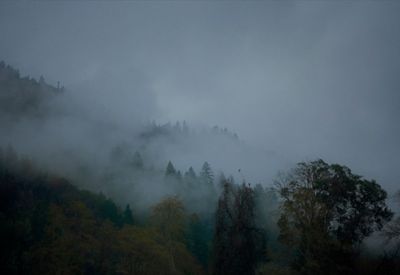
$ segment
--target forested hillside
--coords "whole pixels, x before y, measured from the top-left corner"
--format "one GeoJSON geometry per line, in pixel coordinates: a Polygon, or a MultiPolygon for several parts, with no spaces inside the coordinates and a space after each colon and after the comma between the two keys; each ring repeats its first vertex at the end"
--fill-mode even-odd
{"type": "Polygon", "coordinates": [[[399,220],[387,203],[388,195],[379,183],[356,174],[344,165],[327,163],[321,159],[299,163],[272,182],[250,182],[242,173],[239,160],[233,159],[251,155],[235,133],[220,127],[215,127],[202,131],[194,130],[185,122],[173,124],[146,124],[134,132],[121,131],[114,125],[92,121],[80,113],[70,114],[71,106],[59,105],[67,90],[46,84],[43,78],[39,81],[19,75],[17,70],[0,62],[0,111],[2,118],[1,132],[8,137],[19,137],[18,141],[2,137],[0,157],[0,262],[2,274],[210,274],[218,275],[269,274],[396,274],[400,272],[400,245],[399,220]],[[238,169],[235,179],[220,168],[215,169],[209,159],[184,158],[173,150],[193,152],[205,151],[207,147],[238,169]],[[61,131],[62,126],[68,126],[72,137],[55,134],[54,130],[61,131]],[[368,248],[366,240],[373,235],[377,240],[374,249],[368,248]],[[86,121],[78,127],[71,127],[71,122],[86,121]],[[29,125],[36,130],[21,133],[29,125]],[[239,148],[235,154],[228,152],[231,148],[239,148]],[[77,136],[78,143],[69,142],[77,136]]]}
{"type": "Polygon", "coordinates": [[[37,171],[28,160],[17,160],[11,150],[7,151],[5,156],[1,156],[0,173],[0,188],[1,204],[0,208],[1,230],[1,269],[4,274],[204,274],[204,270],[199,261],[188,250],[187,242],[197,242],[193,238],[186,240],[191,228],[198,225],[194,218],[189,225],[189,218],[181,201],[175,197],[166,198],[152,208],[150,216],[144,225],[138,225],[128,204],[123,208],[118,206],[110,199],[101,194],[97,195],[87,191],[80,190],[62,178],[37,171]]]}
{"type": "Polygon", "coordinates": [[[64,88],[62,87],[55,87],[47,84],[43,76],[41,76],[39,80],[26,76],[22,77],[18,71],[10,66],[6,65],[4,61],[0,61],[0,112],[2,117],[6,116],[10,116],[16,119],[26,117],[41,117],[45,116],[49,106],[46,105],[49,100],[56,95],[63,92],[64,88]]]}

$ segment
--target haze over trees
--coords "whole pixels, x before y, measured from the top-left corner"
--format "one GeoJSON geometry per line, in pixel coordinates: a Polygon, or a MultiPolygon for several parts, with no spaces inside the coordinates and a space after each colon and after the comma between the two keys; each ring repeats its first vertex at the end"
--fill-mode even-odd
{"type": "MultiPolygon", "coordinates": [[[[79,127],[74,129],[81,146],[62,143],[70,139],[50,138],[45,135],[53,132],[53,121],[69,126],[71,117],[61,103],[67,90],[47,84],[43,77],[39,81],[19,75],[18,71],[0,62],[0,111],[2,115],[0,157],[0,265],[4,274],[210,274],[218,275],[255,274],[394,274],[400,270],[398,220],[387,204],[387,192],[376,182],[355,174],[348,167],[319,160],[299,163],[279,180],[277,185],[272,182],[252,183],[243,178],[226,177],[221,169],[215,169],[211,160],[184,162],[173,154],[170,146],[181,146],[191,149],[193,138],[201,149],[210,146],[213,150],[227,143],[238,149],[242,145],[237,135],[221,127],[210,128],[206,133],[197,132],[186,122],[160,125],[149,123],[132,132],[116,130],[116,125],[98,122],[86,133],[79,127]],[[375,234],[389,239],[391,246],[373,253],[365,247],[366,239],[375,234]],[[23,138],[20,131],[33,134],[24,136],[33,140],[7,144],[5,136],[23,138]],[[49,140],[49,147],[33,148],[36,140],[33,136],[49,140]],[[40,136],[34,135],[38,128],[45,133],[40,136]],[[92,139],[83,139],[84,133],[92,139]],[[113,137],[113,130],[119,134],[113,137]]],[[[89,119],[78,113],[72,121],[89,119]]],[[[384,238],[377,239],[384,246],[384,238]]]]}

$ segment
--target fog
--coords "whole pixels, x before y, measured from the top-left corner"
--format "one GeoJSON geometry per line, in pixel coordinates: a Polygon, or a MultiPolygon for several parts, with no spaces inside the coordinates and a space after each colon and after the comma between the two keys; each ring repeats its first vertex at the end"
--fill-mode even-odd
{"type": "Polygon", "coordinates": [[[377,180],[390,192],[398,189],[397,171],[400,152],[400,101],[398,73],[400,69],[400,4],[393,2],[282,2],[155,2],[28,2],[14,3],[1,1],[0,6],[0,59],[20,70],[21,75],[44,76],[47,82],[54,85],[59,81],[65,88],[63,95],[50,102],[52,116],[44,122],[20,121],[11,128],[1,127],[2,145],[12,143],[17,150],[37,158],[52,169],[73,172],[77,160],[103,167],[107,165],[110,152],[115,145],[126,143],[132,152],[138,150],[161,170],[170,159],[182,172],[193,166],[198,170],[205,160],[215,169],[254,182],[271,183],[275,173],[299,161],[318,158],[347,165],[357,173],[377,180]],[[145,143],[136,137],[153,121],[160,124],[186,121],[193,132],[189,137],[178,137],[171,139],[155,139],[145,143]],[[239,134],[239,140],[210,133],[214,124],[239,134]]]}

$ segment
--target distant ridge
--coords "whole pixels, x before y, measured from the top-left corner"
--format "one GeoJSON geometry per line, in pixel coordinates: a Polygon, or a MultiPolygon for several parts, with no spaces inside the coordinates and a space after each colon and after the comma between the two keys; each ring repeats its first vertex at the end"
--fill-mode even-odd
{"type": "Polygon", "coordinates": [[[27,116],[36,117],[41,117],[45,116],[48,110],[46,104],[47,100],[64,91],[64,87],[60,87],[59,83],[56,85],[59,87],[55,87],[45,82],[43,75],[37,80],[28,76],[21,76],[18,70],[8,65],[4,61],[0,61],[0,114],[15,117],[23,117],[27,116]]]}

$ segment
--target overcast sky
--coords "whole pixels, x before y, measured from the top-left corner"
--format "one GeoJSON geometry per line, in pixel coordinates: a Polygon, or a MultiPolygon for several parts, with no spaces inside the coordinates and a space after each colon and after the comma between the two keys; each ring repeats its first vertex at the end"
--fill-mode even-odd
{"type": "Polygon", "coordinates": [[[358,173],[377,179],[390,189],[399,189],[400,149],[400,3],[396,1],[308,1],[234,2],[224,1],[186,2],[172,1],[126,2],[120,1],[23,2],[15,3],[0,1],[0,59],[19,69],[23,75],[44,76],[51,84],[59,80],[69,90],[97,89],[111,111],[124,117],[128,113],[118,111],[122,109],[139,108],[144,118],[161,122],[184,120],[194,124],[219,125],[237,132],[244,141],[266,150],[275,150],[296,161],[318,157],[350,166],[358,173]]]}

